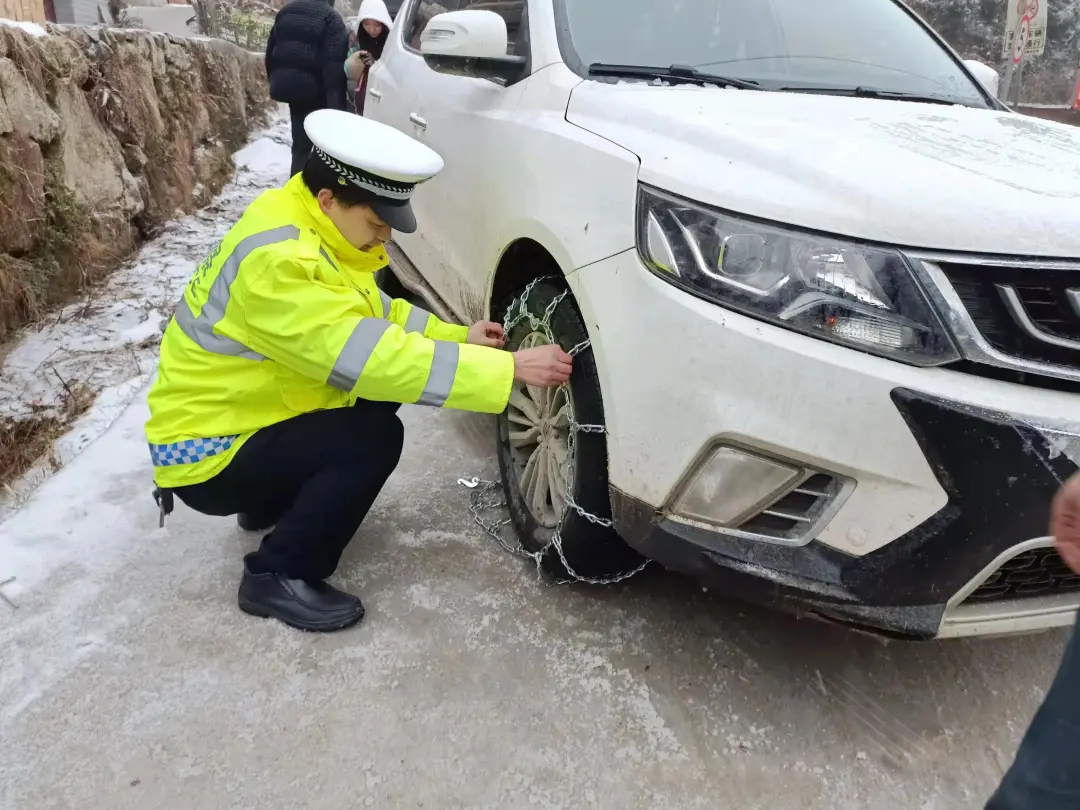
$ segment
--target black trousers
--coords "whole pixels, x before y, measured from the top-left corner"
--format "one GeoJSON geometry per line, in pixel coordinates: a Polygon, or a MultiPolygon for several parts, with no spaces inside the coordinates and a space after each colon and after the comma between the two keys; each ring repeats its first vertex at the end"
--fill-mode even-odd
{"type": "Polygon", "coordinates": [[[1076,624],[1055,678],[1022,741],[1014,761],[995,794],[986,806],[986,810],[1074,810],[1080,806],[1080,686],[1080,624],[1076,624]]]}
{"type": "Polygon", "coordinates": [[[191,508],[206,515],[225,516],[245,513],[261,525],[275,525],[263,540],[260,549],[246,558],[252,573],[278,573],[293,579],[324,580],[335,571],[342,553],[355,534],[400,458],[405,431],[396,413],[399,404],[359,400],[354,407],[307,413],[255,432],[221,473],[204,483],[173,489],[174,494],[191,508]]]}
{"type": "Polygon", "coordinates": [[[313,149],[313,145],[304,128],[304,119],[316,109],[289,104],[292,144],[292,156],[290,176],[293,176],[301,171],[313,149]]]}

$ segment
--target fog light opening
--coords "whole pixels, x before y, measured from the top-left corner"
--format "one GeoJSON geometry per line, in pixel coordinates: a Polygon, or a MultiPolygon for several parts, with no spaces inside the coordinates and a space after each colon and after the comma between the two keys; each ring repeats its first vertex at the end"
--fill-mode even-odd
{"type": "Polygon", "coordinates": [[[723,446],[717,448],[693,474],[674,503],[672,509],[675,514],[683,518],[715,525],[724,528],[735,528],[780,496],[804,477],[804,471],[800,468],[762,457],[734,447],[723,446]]]}

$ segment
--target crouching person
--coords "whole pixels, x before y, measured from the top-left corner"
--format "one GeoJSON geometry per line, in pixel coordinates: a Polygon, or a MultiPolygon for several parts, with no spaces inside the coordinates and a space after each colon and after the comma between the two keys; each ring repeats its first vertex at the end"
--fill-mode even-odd
{"type": "Polygon", "coordinates": [[[216,516],[238,515],[242,528],[266,532],[259,549],[245,558],[238,599],[241,610],[309,631],[333,631],[354,625],[365,613],[360,600],[325,583],[400,459],[404,428],[396,413],[400,402],[496,414],[505,408],[514,379],[535,386],[557,386],[569,378],[572,360],[557,345],[511,353],[502,350],[503,330],[496,323],[454,326],[403,300],[391,300],[376,287],[372,273],[388,264],[383,245],[394,229],[412,233],[417,225],[408,200],[416,186],[442,170],[438,154],[396,130],[345,112],[324,110],[308,115],[304,126],[315,147],[303,170],[283,187],[260,194],[194,273],[163,336],[159,372],[149,396],[151,416],[146,428],[163,515],[171,511],[173,495],[198,512],[216,516]]]}

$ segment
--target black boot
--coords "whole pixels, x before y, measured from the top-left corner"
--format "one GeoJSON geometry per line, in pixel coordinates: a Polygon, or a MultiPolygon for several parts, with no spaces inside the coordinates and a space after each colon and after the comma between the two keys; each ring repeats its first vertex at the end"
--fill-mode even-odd
{"type": "Polygon", "coordinates": [[[310,582],[288,578],[277,574],[253,574],[245,563],[244,575],[239,588],[238,603],[241,610],[249,614],[263,618],[274,618],[294,628],[314,632],[332,632],[353,626],[363,618],[365,611],[360,599],[339,590],[324,582],[310,582]]]}

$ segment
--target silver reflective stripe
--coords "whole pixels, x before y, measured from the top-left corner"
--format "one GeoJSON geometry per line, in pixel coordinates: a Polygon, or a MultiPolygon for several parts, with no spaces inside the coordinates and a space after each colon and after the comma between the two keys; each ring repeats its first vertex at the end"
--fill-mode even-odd
{"type": "Polygon", "coordinates": [[[389,319],[392,306],[392,299],[384,292],[380,288],[379,292],[383,309],[383,316],[389,319]]]}
{"type": "Polygon", "coordinates": [[[350,393],[357,384],[367,363],[383,335],[392,325],[388,320],[366,317],[359,321],[340,352],[327,381],[329,385],[350,393]]]}
{"type": "Polygon", "coordinates": [[[231,286],[236,279],[242,262],[254,251],[270,245],[299,238],[299,229],[295,226],[289,225],[251,235],[241,240],[226,259],[212,285],[206,301],[198,317],[198,321],[207,321],[211,327],[223,319],[230,296],[231,286]]]}
{"type": "Polygon", "coordinates": [[[459,344],[443,341],[435,341],[435,346],[430,373],[424,391],[416,404],[439,407],[444,405],[451,392],[456,375],[459,358],[459,344]]]}
{"type": "Polygon", "coordinates": [[[423,334],[426,328],[430,314],[429,312],[420,307],[413,305],[404,328],[406,333],[416,332],[423,334]]]}
{"type": "Polygon", "coordinates": [[[320,247],[320,253],[327,262],[336,270],[337,270],[336,264],[331,257],[324,247],[320,247]]]}
{"type": "Polygon", "coordinates": [[[266,359],[261,355],[252,351],[242,344],[232,339],[214,333],[212,325],[208,326],[193,314],[185,299],[181,298],[174,312],[176,322],[185,335],[204,350],[211,353],[228,356],[232,356],[259,361],[266,359]]]}
{"type": "Polygon", "coordinates": [[[203,349],[213,353],[262,360],[262,356],[236,341],[216,334],[213,329],[224,317],[231,293],[231,286],[236,279],[242,262],[254,251],[267,246],[299,237],[299,228],[289,225],[253,234],[241,240],[226,259],[214,280],[199,315],[195,317],[184,297],[178,304],[175,314],[177,323],[187,336],[203,349]]]}

